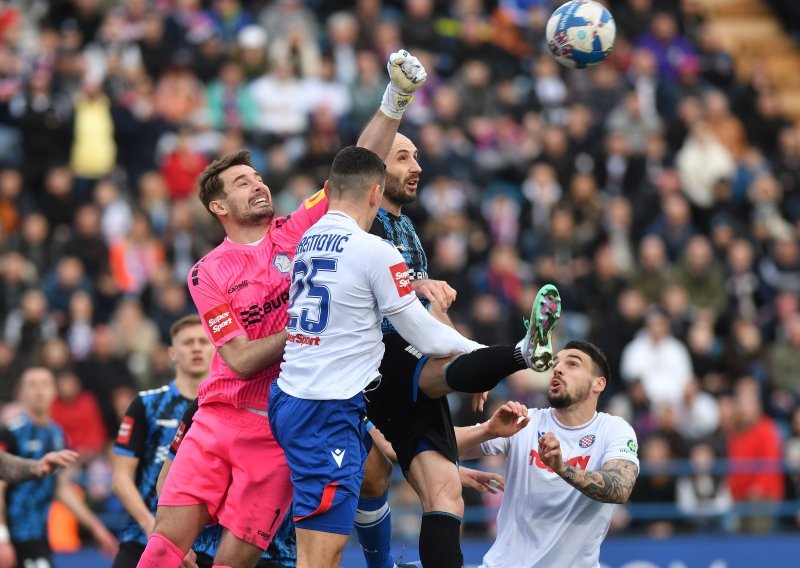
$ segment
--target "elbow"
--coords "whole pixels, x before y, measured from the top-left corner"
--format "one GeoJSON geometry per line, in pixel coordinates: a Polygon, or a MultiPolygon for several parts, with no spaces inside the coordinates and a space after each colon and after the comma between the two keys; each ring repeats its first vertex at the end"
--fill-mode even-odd
{"type": "Polygon", "coordinates": [[[119,498],[122,492],[123,482],[121,478],[117,473],[112,473],[112,490],[114,494],[119,498]]]}
{"type": "Polygon", "coordinates": [[[628,491],[622,493],[616,497],[616,499],[612,501],[614,504],[625,505],[629,501],[632,490],[628,490],[628,491]]]}
{"type": "Polygon", "coordinates": [[[223,357],[223,359],[230,370],[234,372],[239,377],[243,379],[249,379],[254,375],[256,370],[247,365],[243,358],[233,356],[235,357],[223,357]]]}

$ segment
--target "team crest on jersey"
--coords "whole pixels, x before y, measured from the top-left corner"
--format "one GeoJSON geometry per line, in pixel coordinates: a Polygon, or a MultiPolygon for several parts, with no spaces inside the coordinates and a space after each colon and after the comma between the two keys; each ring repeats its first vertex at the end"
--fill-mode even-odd
{"type": "Polygon", "coordinates": [[[537,440],[541,438],[545,435],[545,432],[537,431],[537,440]]]}
{"type": "Polygon", "coordinates": [[[591,446],[595,441],[595,435],[591,434],[590,434],[581,438],[579,442],[579,447],[582,448],[587,448],[591,446]]]}
{"type": "Polygon", "coordinates": [[[290,271],[292,262],[287,253],[278,253],[273,260],[273,264],[281,274],[286,274],[290,271]]]}

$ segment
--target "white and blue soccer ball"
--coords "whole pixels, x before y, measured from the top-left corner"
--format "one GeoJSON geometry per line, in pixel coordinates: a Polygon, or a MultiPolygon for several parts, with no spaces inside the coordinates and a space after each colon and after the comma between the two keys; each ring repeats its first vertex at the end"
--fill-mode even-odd
{"type": "Polygon", "coordinates": [[[604,61],[613,48],[616,34],[616,24],[611,14],[604,6],[593,0],[570,0],[555,10],[547,22],[545,34],[548,46],[556,60],[567,67],[581,69],[596,65],[604,61]]]}

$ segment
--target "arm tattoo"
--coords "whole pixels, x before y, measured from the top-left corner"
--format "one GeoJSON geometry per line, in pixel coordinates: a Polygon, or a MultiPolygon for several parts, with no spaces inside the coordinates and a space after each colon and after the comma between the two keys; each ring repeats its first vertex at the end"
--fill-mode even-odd
{"type": "Polygon", "coordinates": [[[564,480],[590,498],[601,502],[623,504],[628,500],[637,476],[637,467],[632,461],[618,459],[608,461],[600,471],[585,471],[565,463],[560,475],[564,480]]]}
{"type": "Polygon", "coordinates": [[[20,483],[36,477],[35,468],[37,461],[23,458],[4,452],[0,452],[0,480],[10,484],[20,483]]]}

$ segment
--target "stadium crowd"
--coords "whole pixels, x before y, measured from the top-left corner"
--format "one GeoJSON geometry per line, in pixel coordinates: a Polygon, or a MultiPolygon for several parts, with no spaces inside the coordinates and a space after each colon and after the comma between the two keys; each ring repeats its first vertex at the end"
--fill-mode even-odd
{"type": "MultiPolygon", "coordinates": [[[[418,143],[422,170],[419,200],[403,210],[414,219],[429,255],[431,277],[448,281],[459,293],[449,314],[467,335],[485,344],[514,343],[524,332],[522,320],[541,284],[556,283],[564,301],[558,339],[585,338],[605,348],[613,371],[601,406],[628,419],[638,433],[643,470],[630,501],[675,503],[689,518],[652,520],[620,514],[613,527],[659,535],[696,527],[759,531],[775,529],[773,509],[739,520],[719,516],[740,502],[777,503],[798,499],[800,475],[782,473],[780,459],[800,465],[800,129],[784,115],[763,69],[737,79],[733,60],[707,25],[699,1],[618,0],[608,3],[619,28],[611,60],[590,71],[567,71],[550,57],[542,36],[551,1],[317,0],[40,0],[0,2],[0,398],[4,420],[19,412],[14,392],[23,369],[41,364],[56,373],[59,395],[51,413],[81,457],[82,469],[74,473],[93,509],[112,524],[120,506],[112,494],[107,451],[134,393],[162,385],[172,374],[166,352],[171,323],[194,310],[184,282],[192,265],[224,235],[197,199],[196,176],[216,157],[246,146],[270,188],[279,214],[285,214],[322,186],[336,151],[354,141],[383,96],[385,57],[401,47],[413,50],[430,74],[409,110],[402,129],[418,143]],[[768,460],[765,471],[730,472],[713,466],[718,458],[768,460]],[[664,469],[673,458],[693,465],[682,470],[664,469]]],[[[492,394],[486,413],[510,398],[533,407],[546,406],[542,377],[530,372],[516,374],[492,394]]],[[[476,423],[468,398],[451,395],[456,424],[476,423]]],[[[491,514],[474,516],[466,528],[479,537],[491,534],[491,514]]],[[[496,509],[498,496],[466,493],[467,503],[496,509]]],[[[414,503],[410,487],[397,483],[392,501],[414,503]]],[[[414,535],[415,527],[397,516],[395,533],[414,535]]]]}

